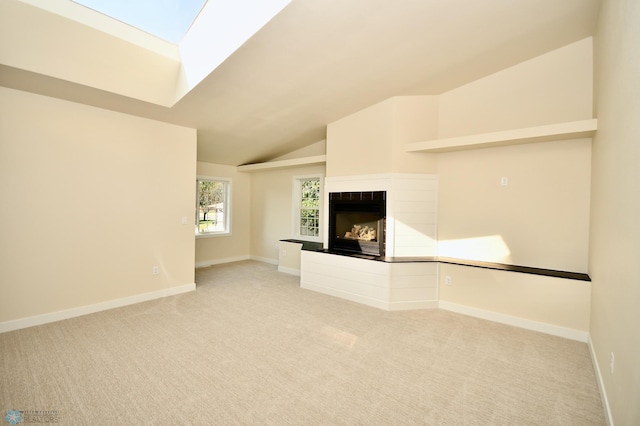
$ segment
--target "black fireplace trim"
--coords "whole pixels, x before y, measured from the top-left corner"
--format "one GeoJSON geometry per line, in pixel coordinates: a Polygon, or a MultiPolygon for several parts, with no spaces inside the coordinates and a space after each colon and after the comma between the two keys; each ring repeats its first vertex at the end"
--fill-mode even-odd
{"type": "Polygon", "coordinates": [[[349,201],[353,202],[364,201],[386,201],[386,191],[357,191],[355,192],[335,192],[329,194],[329,201],[349,201]]]}
{"type": "Polygon", "coordinates": [[[353,191],[351,192],[334,192],[329,194],[329,220],[328,228],[329,242],[328,240],[329,249],[333,251],[343,251],[348,253],[379,256],[385,256],[386,224],[386,191],[353,191]],[[357,213],[373,213],[379,215],[378,223],[377,242],[367,242],[359,240],[346,240],[336,236],[336,210],[340,213],[352,212],[357,213]]]}

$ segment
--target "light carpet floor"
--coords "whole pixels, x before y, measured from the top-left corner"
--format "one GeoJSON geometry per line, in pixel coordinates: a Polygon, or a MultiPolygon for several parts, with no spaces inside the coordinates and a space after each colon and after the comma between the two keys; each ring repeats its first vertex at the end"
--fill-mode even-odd
{"type": "Polygon", "coordinates": [[[249,261],[198,269],[196,273],[197,291],[0,335],[0,407],[3,421],[7,410],[57,410],[62,424],[81,425],[148,424],[173,425],[604,425],[605,421],[591,361],[586,344],[435,309],[399,312],[387,312],[298,288],[299,278],[277,272],[273,265],[249,261]]]}

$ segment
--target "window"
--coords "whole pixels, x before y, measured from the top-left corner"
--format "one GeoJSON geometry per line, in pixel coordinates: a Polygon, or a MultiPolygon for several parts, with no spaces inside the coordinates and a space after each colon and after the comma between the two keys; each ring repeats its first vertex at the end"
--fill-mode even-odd
{"type": "Polygon", "coordinates": [[[212,236],[217,235],[228,235],[230,232],[230,194],[231,182],[229,179],[215,178],[198,178],[197,185],[196,228],[196,234],[201,236],[208,235],[212,236]]]}
{"type": "Polygon", "coordinates": [[[294,202],[294,238],[313,241],[321,241],[320,228],[321,230],[321,196],[322,192],[321,183],[321,176],[307,176],[303,177],[294,177],[294,194],[293,198],[294,202]]]}

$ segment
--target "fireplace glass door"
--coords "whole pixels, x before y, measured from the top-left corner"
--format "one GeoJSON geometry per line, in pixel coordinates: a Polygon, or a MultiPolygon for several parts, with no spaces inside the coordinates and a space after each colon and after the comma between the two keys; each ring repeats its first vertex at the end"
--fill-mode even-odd
{"type": "Polygon", "coordinates": [[[334,193],[330,194],[329,249],[333,250],[367,254],[377,256],[384,256],[385,229],[386,195],[382,190],[377,192],[364,192],[334,193]]]}

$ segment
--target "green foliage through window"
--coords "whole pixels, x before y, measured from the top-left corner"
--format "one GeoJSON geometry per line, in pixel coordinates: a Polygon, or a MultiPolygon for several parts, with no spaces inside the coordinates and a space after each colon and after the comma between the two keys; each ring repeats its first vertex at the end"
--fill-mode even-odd
{"type": "Polygon", "coordinates": [[[320,178],[313,178],[311,179],[305,179],[301,181],[300,208],[300,227],[299,231],[301,236],[306,236],[319,237],[319,223],[320,201],[320,178]]]}
{"type": "Polygon", "coordinates": [[[229,181],[202,180],[198,180],[197,185],[198,195],[197,193],[198,205],[196,223],[197,233],[204,233],[223,232],[227,231],[227,226],[228,202],[227,198],[229,181]]]}

